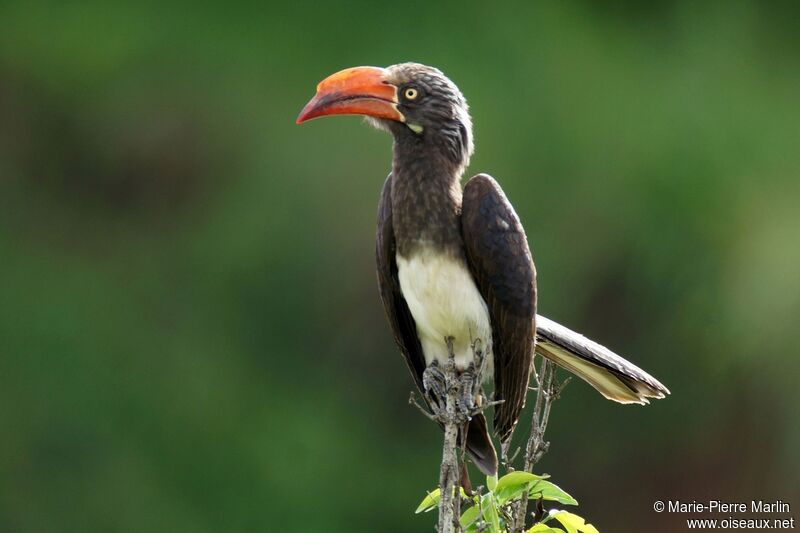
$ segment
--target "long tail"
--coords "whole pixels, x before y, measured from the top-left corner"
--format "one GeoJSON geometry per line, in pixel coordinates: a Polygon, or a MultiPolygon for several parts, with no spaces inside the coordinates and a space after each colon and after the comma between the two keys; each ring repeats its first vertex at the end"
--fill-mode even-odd
{"type": "Polygon", "coordinates": [[[489,476],[497,475],[498,465],[498,459],[488,431],[487,423],[486,419],[482,413],[477,413],[468,423],[467,432],[466,449],[467,453],[474,463],[483,474],[489,476]]]}
{"type": "Polygon", "coordinates": [[[604,347],[569,329],[541,315],[536,315],[536,331],[537,335],[536,352],[577,375],[595,388],[607,399],[626,404],[630,403],[647,404],[651,398],[658,399],[664,398],[670,391],[656,379],[640,368],[604,347]]]}

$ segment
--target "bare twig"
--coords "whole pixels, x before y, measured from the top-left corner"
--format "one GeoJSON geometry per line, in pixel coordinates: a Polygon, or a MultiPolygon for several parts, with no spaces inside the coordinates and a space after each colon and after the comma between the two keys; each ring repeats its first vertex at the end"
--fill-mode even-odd
{"type": "MultiPolygon", "coordinates": [[[[552,362],[543,357],[538,375],[534,371],[534,378],[537,383],[537,394],[532,415],[530,435],[525,450],[524,471],[532,473],[534,467],[547,451],[550,443],[544,440],[544,435],[549,418],[553,402],[558,396],[558,386],[556,380],[556,368],[552,362]]],[[[513,520],[509,531],[513,533],[522,532],[525,526],[528,498],[527,492],[515,506],[513,513],[513,520]]]]}
{"type": "Polygon", "coordinates": [[[438,421],[436,416],[427,410],[417,399],[415,392],[411,390],[409,398],[409,404],[417,408],[424,416],[430,420],[434,421],[438,421]]]}
{"type": "Polygon", "coordinates": [[[512,465],[521,451],[521,447],[517,447],[509,457],[506,450],[503,460],[503,465],[510,471],[514,471],[514,470],[512,465]]]}

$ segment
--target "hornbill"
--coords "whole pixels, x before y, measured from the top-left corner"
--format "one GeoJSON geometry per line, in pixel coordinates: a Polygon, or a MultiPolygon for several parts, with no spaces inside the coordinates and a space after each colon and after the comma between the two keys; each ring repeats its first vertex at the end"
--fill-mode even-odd
{"type": "MultiPolygon", "coordinates": [[[[457,86],[438,69],[415,63],[403,63],[386,68],[354,67],[335,73],[318,84],[316,93],[297,117],[297,124],[326,115],[364,115],[372,125],[390,132],[394,138],[392,169],[383,186],[378,213],[376,259],[381,298],[396,341],[420,390],[433,402],[441,391],[443,376],[441,367],[452,353],[461,378],[482,374],[486,380],[493,378],[496,403],[493,430],[504,445],[509,441],[526,399],[534,351],[583,378],[608,399],[622,403],[648,404],[648,398],[662,398],[670,391],[648,373],[596,343],[536,313],[536,274],[525,233],[518,217],[498,183],[487,174],[477,174],[461,188],[460,179],[473,151],[472,126],[466,101],[457,86]]],[[[483,414],[477,412],[465,429],[467,454],[485,475],[497,473],[497,458],[483,414]]]]}

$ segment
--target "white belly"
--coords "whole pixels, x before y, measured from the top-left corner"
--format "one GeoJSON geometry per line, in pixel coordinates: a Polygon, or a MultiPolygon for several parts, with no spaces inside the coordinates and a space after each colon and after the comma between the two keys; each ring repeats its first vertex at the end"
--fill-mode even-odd
{"type": "Polygon", "coordinates": [[[398,275],[401,289],[415,322],[427,365],[436,360],[443,364],[449,356],[445,338],[452,337],[456,366],[463,371],[474,359],[472,343],[479,340],[488,358],[485,379],[492,375],[491,355],[492,335],[487,305],[480,294],[465,263],[445,254],[422,250],[407,259],[397,254],[398,275]]]}

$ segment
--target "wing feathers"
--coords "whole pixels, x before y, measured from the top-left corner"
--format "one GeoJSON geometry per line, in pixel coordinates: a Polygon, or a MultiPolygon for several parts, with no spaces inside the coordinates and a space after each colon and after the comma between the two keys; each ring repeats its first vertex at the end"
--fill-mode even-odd
{"type": "Polygon", "coordinates": [[[462,208],[462,233],[467,259],[480,292],[488,306],[492,328],[495,389],[496,397],[504,402],[495,408],[494,431],[504,443],[510,438],[526,399],[533,348],[535,326],[536,290],[535,272],[525,233],[517,216],[498,184],[488,175],[478,174],[465,185],[462,208]]]}
{"type": "Polygon", "coordinates": [[[406,302],[402,295],[397,275],[397,267],[395,257],[396,249],[392,223],[391,196],[391,173],[386,180],[381,195],[379,206],[377,231],[376,236],[376,251],[377,273],[379,288],[387,320],[391,327],[396,343],[401,350],[408,367],[420,391],[423,391],[422,376],[425,369],[425,361],[421,345],[416,330],[416,325],[406,302]]]}

